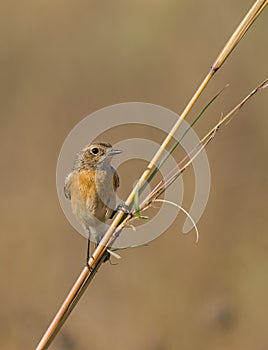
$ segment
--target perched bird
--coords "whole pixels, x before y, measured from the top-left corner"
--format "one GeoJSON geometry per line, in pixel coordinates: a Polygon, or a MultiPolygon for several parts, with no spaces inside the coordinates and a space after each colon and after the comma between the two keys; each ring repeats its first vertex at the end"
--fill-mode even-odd
{"type": "Polygon", "coordinates": [[[113,156],[121,153],[122,151],[115,149],[108,143],[101,142],[88,145],[78,153],[74,164],[72,172],[67,175],[65,182],[64,191],[66,198],[71,201],[72,210],[77,219],[83,227],[87,234],[88,242],[87,263],[90,255],[90,239],[98,244],[107,230],[106,221],[111,218],[114,212],[116,204],[116,191],[119,186],[119,177],[116,171],[111,165],[111,160],[113,156]]]}

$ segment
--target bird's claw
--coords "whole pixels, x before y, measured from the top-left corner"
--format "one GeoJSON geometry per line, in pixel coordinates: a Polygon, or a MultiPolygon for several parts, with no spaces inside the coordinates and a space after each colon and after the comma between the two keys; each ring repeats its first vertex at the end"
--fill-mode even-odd
{"type": "Polygon", "coordinates": [[[129,206],[124,203],[122,203],[118,205],[116,211],[116,212],[120,211],[128,215],[131,215],[132,217],[133,213],[132,215],[131,210],[130,206],[129,206]]]}

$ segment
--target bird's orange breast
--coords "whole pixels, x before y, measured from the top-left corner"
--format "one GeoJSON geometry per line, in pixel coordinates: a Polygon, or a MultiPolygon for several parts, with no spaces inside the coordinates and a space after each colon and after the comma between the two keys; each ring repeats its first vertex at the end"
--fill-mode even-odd
{"type": "Polygon", "coordinates": [[[95,179],[95,171],[93,170],[85,170],[78,173],[78,183],[81,195],[83,201],[89,201],[94,202],[97,198],[98,196],[95,179]]]}

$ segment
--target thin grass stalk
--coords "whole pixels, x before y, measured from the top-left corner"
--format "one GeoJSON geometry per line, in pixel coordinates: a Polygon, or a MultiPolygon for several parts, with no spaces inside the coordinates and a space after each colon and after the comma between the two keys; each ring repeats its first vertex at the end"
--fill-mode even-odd
{"type": "Polygon", "coordinates": [[[207,105],[205,105],[197,116],[180,137],[172,147],[167,154],[157,165],[151,173],[147,180],[147,183],[143,184],[143,185],[140,189],[138,195],[140,195],[146,187],[147,185],[153,178],[159,170],[167,160],[181,142],[190,130],[194,126],[209,107],[219,96],[227,86],[221,90],[211,99],[207,105]]]}
{"type": "Polygon", "coordinates": [[[260,84],[249,94],[236,106],[225,116],[203,137],[201,141],[202,142],[203,142],[208,138],[209,138],[212,133],[220,127],[239,111],[248,100],[259,91],[268,87],[268,79],[266,79],[260,84]]]}
{"type": "Polygon", "coordinates": [[[251,8],[239,25],[227,42],[215,61],[211,68],[211,70],[215,71],[216,72],[222,65],[226,59],[242,38],[246,32],[264,9],[268,2],[267,0],[263,0],[261,1],[256,1],[251,8]]]}
{"type": "Polygon", "coordinates": [[[261,90],[262,90],[268,87],[268,78],[261,83],[253,90],[239,103],[229,112],[224,116],[220,120],[200,141],[189,154],[188,154],[178,163],[177,167],[172,170],[163,180],[159,182],[151,192],[144,200],[139,207],[140,212],[148,208],[154,200],[158,198],[193,162],[200,152],[207,146],[210,141],[214,138],[215,134],[223,124],[230,120],[243,106],[248,100],[261,90]],[[188,161],[180,168],[179,168],[182,163],[188,159],[188,161]]]}
{"type": "MultiPolygon", "coordinates": [[[[170,132],[165,139],[136,185],[126,200],[125,204],[129,206],[133,201],[136,193],[146,181],[162,155],[164,151],[174,136],[179,127],[188,114],[208,83],[227,58],[246,32],[268,3],[268,0],[257,0],[253,5],[219,54],[209,71],[180,116],[170,132]]],[[[86,288],[83,288],[88,281],[92,281],[96,270],[100,265],[103,260],[103,256],[107,250],[107,246],[112,237],[115,230],[122,220],[125,214],[123,211],[119,211],[115,216],[109,228],[98,246],[93,253],[88,263],[92,270],[84,268],[67,297],[36,348],[36,350],[40,350],[47,349],[53,340],[59,330],[67,318],[76,302],[82,295],[86,288]]]]}
{"type": "Polygon", "coordinates": [[[43,350],[48,348],[71,312],[78,302],[91,281],[93,279],[99,268],[105,259],[106,255],[107,254],[103,254],[103,255],[96,265],[94,269],[90,272],[88,268],[89,267],[85,267],[80,274],[72,288],[48,328],[35,350],[43,350]]]}

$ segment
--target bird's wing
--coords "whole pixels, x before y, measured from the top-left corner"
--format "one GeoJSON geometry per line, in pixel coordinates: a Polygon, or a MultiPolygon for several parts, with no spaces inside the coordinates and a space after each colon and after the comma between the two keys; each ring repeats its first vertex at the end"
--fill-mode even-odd
{"type": "Polygon", "coordinates": [[[119,176],[118,175],[116,171],[114,169],[113,182],[113,187],[114,191],[116,191],[120,184],[119,176]]]}
{"type": "Polygon", "coordinates": [[[65,180],[64,187],[64,192],[65,196],[67,199],[71,199],[71,191],[72,177],[73,173],[69,173],[66,178],[65,180]]]}

